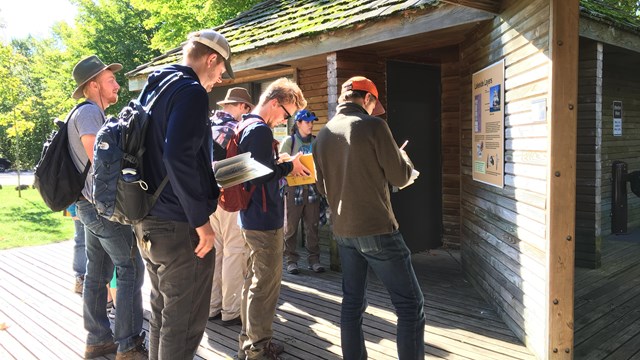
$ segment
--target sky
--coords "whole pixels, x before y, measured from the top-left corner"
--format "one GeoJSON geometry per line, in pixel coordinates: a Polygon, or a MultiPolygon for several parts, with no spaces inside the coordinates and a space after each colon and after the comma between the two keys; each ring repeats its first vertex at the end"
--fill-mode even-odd
{"type": "Polygon", "coordinates": [[[76,12],[75,6],[70,3],[69,0],[0,0],[0,23],[4,24],[5,28],[0,28],[0,41],[7,43],[13,38],[22,38],[26,37],[30,34],[41,39],[51,34],[51,26],[58,21],[65,21],[72,25],[76,12]]]}

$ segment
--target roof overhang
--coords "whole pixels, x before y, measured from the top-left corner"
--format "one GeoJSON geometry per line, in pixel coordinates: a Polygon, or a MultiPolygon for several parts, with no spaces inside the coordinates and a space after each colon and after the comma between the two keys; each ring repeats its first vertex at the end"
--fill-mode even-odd
{"type": "Polygon", "coordinates": [[[580,18],[579,25],[579,32],[580,36],[633,51],[639,53],[640,53],[640,36],[637,34],[623,30],[605,23],[593,20],[584,16],[580,18]]]}

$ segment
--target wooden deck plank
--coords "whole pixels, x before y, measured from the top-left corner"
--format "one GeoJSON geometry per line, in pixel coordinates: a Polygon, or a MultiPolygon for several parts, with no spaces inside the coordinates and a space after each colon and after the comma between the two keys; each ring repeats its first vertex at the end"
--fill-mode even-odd
{"type": "Polygon", "coordinates": [[[611,236],[602,241],[602,267],[598,269],[576,269],[575,304],[575,358],[596,360],[607,359],[615,360],[640,359],[640,228],[628,236],[621,237],[611,236]]]}
{"type": "MultiPolygon", "coordinates": [[[[45,246],[0,251],[0,292],[11,292],[8,296],[0,296],[0,301],[9,302],[10,315],[0,309],[0,322],[8,318],[11,328],[0,332],[0,358],[35,359],[64,358],[82,358],[85,334],[82,323],[82,299],[72,291],[74,278],[71,266],[73,243],[68,241],[45,246]],[[17,321],[24,326],[12,325],[17,321]]],[[[414,263],[426,299],[425,359],[471,360],[480,359],[533,359],[533,355],[521,344],[492,310],[464,279],[454,254],[442,251],[414,256],[414,263]]],[[[285,359],[316,360],[341,358],[340,338],[341,274],[333,272],[318,274],[303,270],[301,275],[283,274],[282,289],[274,322],[274,338],[285,344],[285,359]]],[[[395,326],[396,318],[386,289],[373,276],[368,285],[369,307],[365,315],[364,330],[370,359],[384,360],[396,358],[395,326]]],[[[218,359],[233,358],[237,351],[239,326],[225,327],[218,321],[210,321],[197,353],[196,359],[218,359]]],[[[143,288],[144,304],[148,310],[148,280],[143,288]]],[[[325,251],[322,259],[328,264],[328,255],[325,251]]],[[[146,320],[143,328],[149,328],[146,320]]]]}

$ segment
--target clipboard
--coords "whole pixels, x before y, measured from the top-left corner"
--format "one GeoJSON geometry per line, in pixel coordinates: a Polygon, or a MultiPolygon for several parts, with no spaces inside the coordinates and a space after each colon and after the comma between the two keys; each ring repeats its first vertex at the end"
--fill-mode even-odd
{"type": "Polygon", "coordinates": [[[308,169],[310,170],[310,175],[306,176],[297,176],[289,175],[285,177],[287,182],[288,186],[296,186],[310,184],[314,184],[316,181],[315,174],[316,172],[312,154],[304,154],[300,156],[301,163],[308,169]]]}

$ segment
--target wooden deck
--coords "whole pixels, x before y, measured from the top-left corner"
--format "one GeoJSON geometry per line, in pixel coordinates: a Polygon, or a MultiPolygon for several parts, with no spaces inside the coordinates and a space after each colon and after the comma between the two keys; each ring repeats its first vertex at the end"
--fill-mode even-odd
{"type": "Polygon", "coordinates": [[[576,269],[575,292],[575,330],[574,343],[575,359],[594,360],[609,359],[613,360],[640,359],[640,230],[636,230],[628,235],[612,236],[602,242],[602,268],[593,270],[580,268],[576,269]]]}
{"type": "MultiPolygon", "coordinates": [[[[0,333],[0,359],[78,359],[83,355],[85,334],[81,314],[81,298],[72,292],[73,278],[71,269],[72,241],[57,244],[0,251],[0,324],[5,322],[8,328],[0,333]]],[[[425,295],[427,322],[425,333],[426,358],[467,359],[535,359],[532,355],[462,277],[457,254],[439,250],[414,256],[414,263],[425,295]]],[[[285,343],[285,359],[341,359],[339,324],[341,293],[341,274],[334,272],[316,274],[303,270],[299,276],[284,274],[278,309],[274,323],[275,339],[285,343]]],[[[367,347],[371,359],[396,359],[395,327],[396,320],[388,295],[374,278],[369,285],[369,306],[365,320],[367,347]]],[[[222,359],[235,357],[239,327],[224,327],[210,320],[197,356],[204,359],[222,359]]],[[[144,288],[145,308],[149,309],[147,281],[144,288]]]]}

